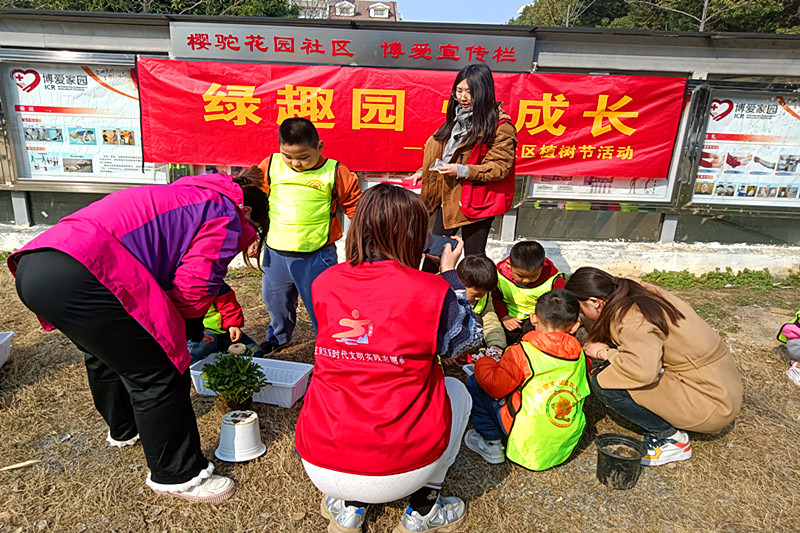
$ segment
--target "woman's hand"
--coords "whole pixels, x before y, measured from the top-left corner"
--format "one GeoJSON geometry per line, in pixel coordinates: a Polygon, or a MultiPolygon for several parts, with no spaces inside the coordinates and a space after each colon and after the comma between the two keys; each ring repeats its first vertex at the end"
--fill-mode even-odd
{"type": "Polygon", "coordinates": [[[413,174],[410,178],[412,182],[412,186],[416,186],[418,181],[422,180],[422,171],[417,171],[417,172],[413,174]]]}
{"type": "Polygon", "coordinates": [[[447,165],[442,165],[437,168],[437,171],[441,174],[445,176],[456,177],[457,175],[457,170],[458,164],[445,164],[447,165]]]}
{"type": "Polygon", "coordinates": [[[608,353],[610,348],[607,344],[603,343],[595,342],[587,342],[583,347],[585,355],[593,359],[600,360],[608,360],[608,353]]]}
{"type": "Polygon", "coordinates": [[[258,255],[258,249],[259,241],[257,240],[250,245],[249,246],[246,252],[248,258],[256,258],[258,255]]]}
{"type": "Polygon", "coordinates": [[[458,236],[454,236],[450,237],[457,242],[454,249],[451,244],[445,244],[440,263],[440,272],[443,273],[447,271],[455,269],[464,247],[464,243],[462,238],[458,236]]]}
{"type": "Polygon", "coordinates": [[[232,342],[235,343],[239,342],[242,337],[242,329],[236,326],[231,326],[228,330],[229,335],[232,342]]]}

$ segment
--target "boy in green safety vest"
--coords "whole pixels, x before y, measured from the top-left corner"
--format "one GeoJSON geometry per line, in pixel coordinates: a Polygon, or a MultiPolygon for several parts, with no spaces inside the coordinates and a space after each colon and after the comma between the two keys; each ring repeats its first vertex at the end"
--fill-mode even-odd
{"type": "Polygon", "coordinates": [[[474,429],[467,432],[464,438],[466,446],[493,464],[503,463],[506,458],[530,470],[543,470],[564,462],[577,444],[585,427],[583,404],[590,391],[587,376],[586,360],[579,342],[573,335],[580,326],[578,300],[572,293],[563,289],[557,289],[540,296],[531,319],[537,329],[525,334],[520,343],[509,347],[498,362],[490,357],[482,357],[475,363],[474,374],[467,380],[467,388],[473,400],[472,413],[474,429]],[[502,441],[505,437],[508,441],[504,447],[502,441]]]}
{"type": "Polygon", "coordinates": [[[497,264],[498,276],[498,287],[492,294],[494,308],[503,325],[508,345],[518,342],[523,335],[534,328],[528,319],[533,312],[539,297],[553,289],[563,288],[565,284],[564,277],[545,255],[544,248],[537,241],[520,241],[512,247],[509,257],[497,264]]]}
{"type": "Polygon", "coordinates": [[[283,121],[278,130],[279,153],[271,154],[258,165],[265,172],[269,207],[269,223],[262,261],[262,296],[270,318],[266,341],[260,344],[266,355],[273,353],[291,341],[297,320],[298,294],[302,300],[315,331],[317,326],[311,293],[311,285],[318,275],[338,262],[335,242],[343,235],[341,224],[335,214],[339,207],[347,217],[352,218],[361,193],[358,177],[339,162],[322,155],[324,145],[312,121],[301,117],[293,117],[283,121]]]}

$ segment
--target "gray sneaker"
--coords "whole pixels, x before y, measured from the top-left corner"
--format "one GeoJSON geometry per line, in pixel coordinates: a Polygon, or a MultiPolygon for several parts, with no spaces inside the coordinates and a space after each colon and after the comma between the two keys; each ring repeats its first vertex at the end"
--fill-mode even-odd
{"type": "Polygon", "coordinates": [[[464,439],[465,445],[471,450],[478,454],[491,464],[502,464],[505,460],[505,450],[501,440],[489,441],[485,440],[476,430],[471,429],[466,432],[464,439]]]}
{"type": "Polygon", "coordinates": [[[323,495],[321,502],[321,506],[320,511],[323,517],[329,520],[329,524],[327,529],[329,533],[361,533],[364,519],[365,508],[361,507],[347,506],[344,500],[334,498],[323,495]]]}
{"type": "Polygon", "coordinates": [[[439,495],[432,509],[427,515],[423,516],[409,507],[402,516],[401,523],[393,529],[393,533],[439,532],[444,533],[455,531],[461,526],[466,517],[466,504],[458,497],[443,497],[439,495]]]}

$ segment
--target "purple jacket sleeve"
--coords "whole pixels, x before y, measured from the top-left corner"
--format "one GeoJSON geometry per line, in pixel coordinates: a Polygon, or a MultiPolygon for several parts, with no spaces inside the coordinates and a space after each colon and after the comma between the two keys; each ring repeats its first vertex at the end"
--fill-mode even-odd
{"type": "Polygon", "coordinates": [[[230,262],[239,251],[238,242],[241,231],[241,225],[237,212],[232,212],[229,216],[216,218],[206,221],[200,228],[176,270],[172,288],[167,292],[182,316],[192,318],[204,316],[217,294],[230,262]]]}

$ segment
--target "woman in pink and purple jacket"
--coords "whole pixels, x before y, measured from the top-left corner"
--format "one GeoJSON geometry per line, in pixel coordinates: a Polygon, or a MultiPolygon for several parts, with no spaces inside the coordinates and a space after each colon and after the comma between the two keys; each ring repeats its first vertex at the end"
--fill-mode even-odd
{"type": "Polygon", "coordinates": [[[109,426],[108,445],[122,447],[141,440],[150,472],[146,483],[158,493],[166,493],[194,502],[217,503],[230,497],[236,489],[232,480],[213,474],[213,466],[202,454],[199,434],[190,399],[189,353],[186,340],[203,338],[202,319],[218,291],[231,259],[257,241],[261,247],[267,224],[267,199],[261,188],[264,174],[254,166],[236,179],[222,173],[182,178],[169,185],[144,186],[118,191],[67,217],[7,259],[22,302],[38,316],[46,330],[58,328],[84,352],[89,383],[96,407],[109,426]]]}

